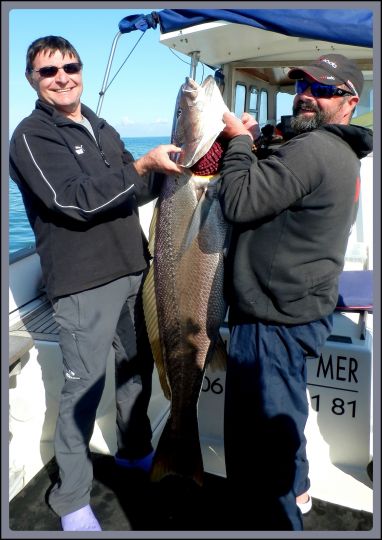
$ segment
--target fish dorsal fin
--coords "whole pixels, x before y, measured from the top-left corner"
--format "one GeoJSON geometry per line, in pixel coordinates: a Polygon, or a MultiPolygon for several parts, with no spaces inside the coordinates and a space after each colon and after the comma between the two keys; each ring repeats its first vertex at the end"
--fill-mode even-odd
{"type": "Polygon", "coordinates": [[[149,229],[149,236],[148,249],[151,256],[152,257],[154,257],[155,237],[156,226],[158,211],[158,201],[154,207],[152,216],[149,229]]]}
{"type": "Polygon", "coordinates": [[[149,271],[145,279],[143,287],[143,299],[144,313],[148,335],[155,363],[158,373],[160,383],[165,397],[169,400],[171,399],[171,391],[168,383],[162,350],[160,335],[156,301],[154,277],[154,266],[151,264],[149,271]]]}

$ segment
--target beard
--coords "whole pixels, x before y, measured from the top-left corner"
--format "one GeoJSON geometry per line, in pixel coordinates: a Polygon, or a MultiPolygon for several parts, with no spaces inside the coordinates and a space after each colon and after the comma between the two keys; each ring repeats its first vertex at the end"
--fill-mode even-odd
{"type": "Polygon", "coordinates": [[[291,120],[291,127],[297,135],[298,134],[308,132],[316,129],[322,125],[330,122],[332,115],[322,111],[313,103],[309,104],[299,101],[293,108],[293,116],[291,120]],[[315,114],[307,118],[303,114],[299,114],[304,111],[309,111],[315,114]]]}

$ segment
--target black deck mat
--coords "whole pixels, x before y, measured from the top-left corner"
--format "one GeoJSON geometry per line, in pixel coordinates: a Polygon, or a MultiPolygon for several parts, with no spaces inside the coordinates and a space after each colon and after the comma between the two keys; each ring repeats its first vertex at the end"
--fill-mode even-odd
{"type": "MultiPolygon", "coordinates": [[[[238,523],[230,508],[226,479],[206,473],[203,489],[174,478],[168,478],[157,484],[149,483],[142,473],[127,471],[116,467],[112,456],[97,454],[92,454],[94,469],[94,479],[91,497],[91,505],[104,531],[194,531],[227,531],[256,530],[254,516],[249,516],[247,525],[238,523]]],[[[57,467],[54,459],[36,475],[21,492],[17,494],[9,504],[9,526],[12,531],[60,531],[60,520],[46,502],[47,492],[57,476],[57,467]]],[[[367,512],[355,510],[328,503],[317,499],[313,499],[313,507],[309,514],[304,517],[304,529],[308,531],[362,531],[371,530],[373,523],[373,515],[367,512]]]]}

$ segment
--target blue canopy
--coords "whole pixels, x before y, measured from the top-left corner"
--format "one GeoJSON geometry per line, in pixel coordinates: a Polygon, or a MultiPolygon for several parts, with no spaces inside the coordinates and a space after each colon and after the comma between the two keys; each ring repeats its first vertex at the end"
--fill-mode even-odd
{"type": "Polygon", "coordinates": [[[373,45],[372,30],[373,12],[365,9],[255,9],[251,10],[237,9],[185,9],[173,10],[165,9],[153,13],[155,19],[159,21],[161,32],[165,33],[208,22],[220,20],[247,25],[274,32],[297,37],[302,37],[371,48],[373,45]]]}

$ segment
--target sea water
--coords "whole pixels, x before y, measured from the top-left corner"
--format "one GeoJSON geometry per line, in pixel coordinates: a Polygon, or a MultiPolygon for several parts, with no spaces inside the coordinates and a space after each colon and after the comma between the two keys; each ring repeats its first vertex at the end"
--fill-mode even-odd
{"type": "MultiPolygon", "coordinates": [[[[26,214],[21,194],[17,186],[13,180],[9,179],[9,252],[12,253],[35,244],[35,239],[26,214]]],[[[135,159],[137,159],[156,146],[163,144],[168,144],[170,141],[170,137],[138,137],[136,138],[122,138],[127,150],[131,152],[135,159]]]]}

